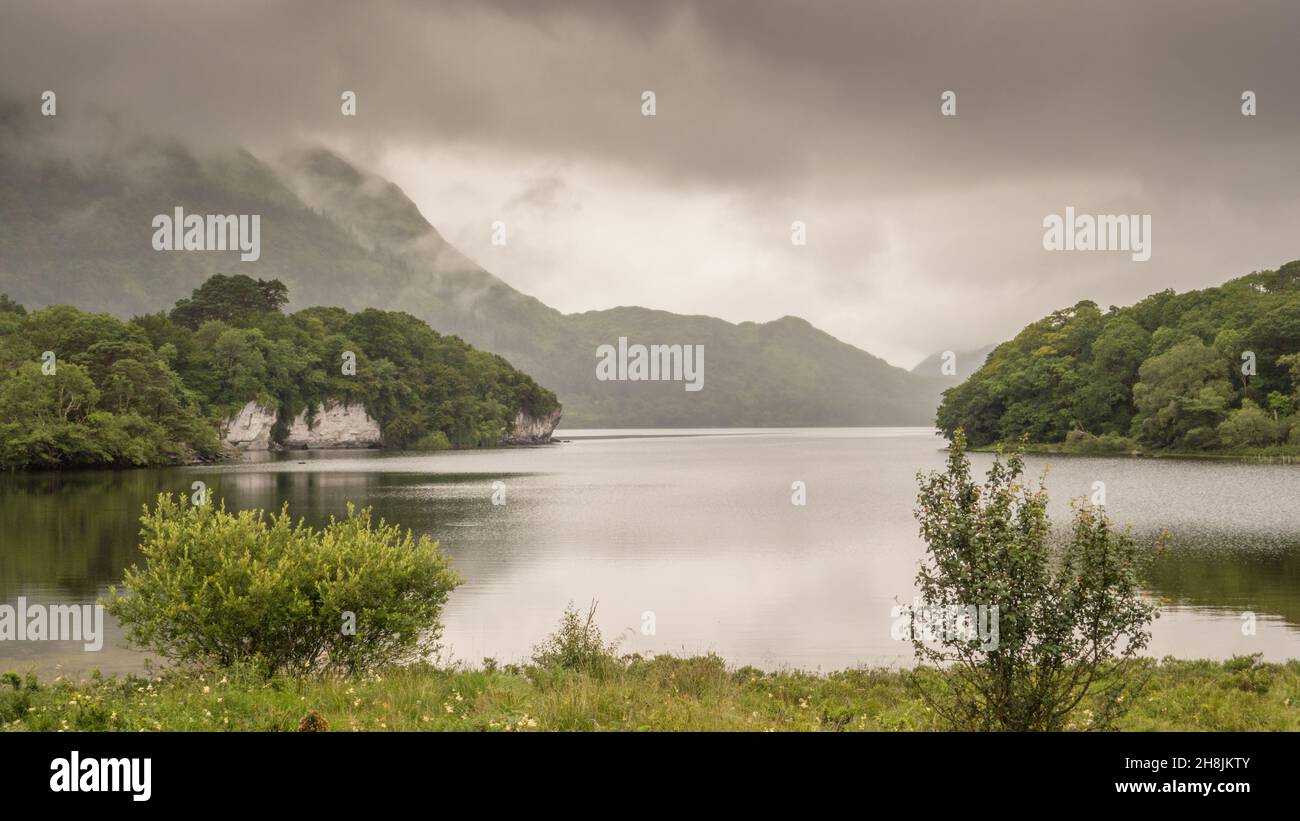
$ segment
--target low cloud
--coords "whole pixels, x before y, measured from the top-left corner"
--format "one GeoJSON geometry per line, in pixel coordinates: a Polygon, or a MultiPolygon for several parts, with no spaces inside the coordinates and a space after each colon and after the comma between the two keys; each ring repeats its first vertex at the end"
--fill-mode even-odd
{"type": "Polygon", "coordinates": [[[1300,103],[1297,6],[1279,3],[1099,2],[1071,8],[1028,3],[672,2],[456,2],[438,3],[7,3],[0,41],[0,94],[35,108],[44,89],[56,90],[66,140],[105,116],[123,130],[210,147],[244,145],[261,154],[303,142],[324,142],[393,177],[447,236],[508,282],[568,311],[630,304],[759,321],[795,312],[844,339],[905,364],[943,347],[971,347],[1007,336],[1050,309],[1082,299],[1123,303],[1163,287],[1194,288],[1300,256],[1294,245],[1300,103]],[[1069,205],[1093,213],[1150,213],[1154,228],[1154,257],[1138,266],[1119,254],[1045,254],[1040,245],[1042,217],[1069,205]],[[485,247],[487,225],[505,215],[520,222],[507,254],[485,247]],[[791,249],[788,225],[797,218],[809,223],[809,246],[791,249]],[[1248,88],[1258,94],[1259,115],[1242,117],[1239,95],[1248,88]],[[939,94],[956,90],[958,116],[939,117],[939,94]],[[357,92],[357,117],[340,115],[342,91],[357,92]],[[657,116],[640,116],[643,90],[657,93],[657,116]]]}

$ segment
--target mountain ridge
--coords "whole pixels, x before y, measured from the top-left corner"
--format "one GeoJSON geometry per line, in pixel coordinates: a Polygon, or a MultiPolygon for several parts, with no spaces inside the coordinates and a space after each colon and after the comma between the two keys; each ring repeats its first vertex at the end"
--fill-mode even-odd
{"type": "Polygon", "coordinates": [[[0,236],[0,289],[28,306],[62,303],[124,315],[148,313],[168,308],[164,295],[195,288],[212,273],[241,273],[286,282],[296,309],[327,303],[354,310],[370,306],[410,312],[439,331],[499,355],[560,395],[567,427],[930,425],[943,381],[915,375],[837,339],[800,317],[787,316],[768,322],[733,322],[630,305],[566,315],[509,285],[447,242],[398,185],[323,148],[289,151],[267,162],[244,150],[200,155],[175,142],[148,140],[114,144],[111,151],[75,163],[51,153],[17,151],[12,129],[0,129],[0,168],[12,182],[0,196],[0,218],[18,229],[0,236]],[[263,252],[255,263],[219,253],[157,253],[149,246],[149,219],[180,204],[190,213],[261,213],[263,252]],[[668,382],[599,382],[595,376],[596,348],[623,336],[647,343],[705,345],[705,390],[691,394],[668,382]]]}

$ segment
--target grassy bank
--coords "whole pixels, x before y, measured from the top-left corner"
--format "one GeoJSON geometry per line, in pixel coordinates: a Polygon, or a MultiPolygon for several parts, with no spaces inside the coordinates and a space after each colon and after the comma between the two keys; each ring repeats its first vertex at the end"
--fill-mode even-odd
{"type": "Polygon", "coordinates": [[[1300,447],[1287,445],[1261,448],[1222,449],[1210,451],[1152,449],[1134,445],[1123,448],[1102,448],[1061,443],[1022,443],[1016,442],[967,448],[972,452],[994,453],[1018,449],[1027,454],[1099,457],[1115,457],[1213,460],[1239,462],[1283,464],[1300,464],[1300,447]]]}
{"type": "MultiPolygon", "coordinates": [[[[414,666],[354,678],[263,678],[226,671],[202,675],[167,673],[148,678],[35,681],[10,675],[0,682],[0,727],[9,731],[295,731],[305,724],[337,731],[732,730],[736,731],[937,730],[934,714],[911,692],[906,671],[853,670],[822,675],[797,672],[764,673],[750,668],[730,669],[716,656],[684,658],[661,656],[600,675],[534,667],[467,670],[414,666]]],[[[1239,657],[1226,662],[1165,660],[1148,664],[1149,680],[1118,727],[1123,730],[1300,730],[1300,660],[1270,665],[1239,657]]],[[[1088,708],[1080,705],[1071,719],[1075,730],[1089,727],[1088,708]]]]}

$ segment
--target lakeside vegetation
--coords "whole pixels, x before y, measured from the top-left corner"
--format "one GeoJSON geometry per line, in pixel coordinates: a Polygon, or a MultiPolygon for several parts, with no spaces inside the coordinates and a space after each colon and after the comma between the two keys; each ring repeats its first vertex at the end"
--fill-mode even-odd
{"type": "Polygon", "coordinates": [[[1059,446],[1058,452],[1088,454],[1171,453],[1276,458],[1300,455],[1300,259],[1272,271],[1255,272],[1216,287],[1179,294],[1167,289],[1128,307],[1103,310],[1086,299],[1036,322],[993,350],[981,368],[964,383],[945,392],[935,422],[947,438],[961,428],[976,449],[1025,439],[1035,446],[1059,446]]]}
{"type": "Polygon", "coordinates": [[[14,674],[0,678],[0,727],[10,730],[921,730],[1292,729],[1299,715],[1300,663],[1264,665],[1254,656],[1221,663],[1142,660],[1153,606],[1138,593],[1136,545],[1111,530],[1102,510],[1079,509],[1071,537],[1059,545],[1050,540],[1044,491],[1025,482],[1019,454],[996,461],[983,485],[972,480],[959,433],[946,470],[919,476],[917,517],[928,548],[916,581],[925,601],[941,608],[972,602],[996,602],[992,633],[945,629],[931,636],[917,632],[923,614],[913,613],[911,638],[919,664],[916,669],[857,669],[825,674],[729,667],[722,658],[626,655],[596,627],[594,601],[585,614],[569,605],[555,630],[538,643],[526,664],[437,665],[441,611],[459,581],[437,544],[350,508],[347,517],[314,530],[282,513],[238,512],[164,495],[141,516],[141,560],[103,600],[132,642],[166,659],[167,669],[144,676],[44,682],[14,674]]]}
{"type": "MultiPolygon", "coordinates": [[[[229,670],[73,681],[67,678],[41,682],[12,675],[0,679],[0,729],[8,731],[490,731],[931,731],[946,727],[912,687],[912,670],[860,669],[823,674],[790,671],[764,672],[748,667],[730,668],[717,656],[683,658],[660,656],[632,661],[621,669],[600,673],[548,668],[536,665],[441,668],[424,665],[379,670],[366,675],[341,678],[274,677],[229,670]]],[[[1300,731],[1300,660],[1272,665],[1247,656],[1224,661],[1142,660],[1147,685],[1112,729],[1123,731],[1300,731]]],[[[1070,712],[1064,731],[1093,731],[1096,708],[1086,702],[1070,712]]]]}
{"type": "Polygon", "coordinates": [[[559,408],[555,395],[498,356],[477,350],[453,336],[443,336],[409,314],[370,309],[355,313],[332,307],[313,307],[285,315],[288,291],[280,281],[216,274],[170,311],[124,320],[59,304],[29,313],[20,305],[0,297],[0,468],[158,465],[216,458],[220,454],[219,425],[251,400],[279,414],[272,441],[280,441],[296,413],[312,414],[325,400],[362,404],[380,426],[385,446],[434,448],[495,446],[521,410],[538,417],[559,408]]]}
{"type": "MultiPolygon", "coordinates": [[[[1300,446],[1281,445],[1247,448],[1219,448],[1211,450],[1157,449],[1147,448],[1130,439],[1113,439],[1097,437],[1087,439],[1068,437],[1064,443],[1049,443],[1019,442],[1014,446],[1027,454],[1076,456],[1121,456],[1157,459],[1176,459],[1287,464],[1300,464],[1300,446]]],[[[974,452],[997,453],[1005,451],[1008,443],[999,442],[969,449],[974,452]]]]}

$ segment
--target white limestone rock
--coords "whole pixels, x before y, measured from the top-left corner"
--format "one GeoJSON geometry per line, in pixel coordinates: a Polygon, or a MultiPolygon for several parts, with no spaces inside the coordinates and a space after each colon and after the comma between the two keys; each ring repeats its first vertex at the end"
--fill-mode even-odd
{"type": "Polygon", "coordinates": [[[549,443],[553,432],[562,415],[562,408],[557,408],[550,413],[540,417],[534,417],[522,409],[517,415],[510,430],[502,435],[501,444],[506,445],[524,445],[549,443]]]}
{"type": "Polygon", "coordinates": [[[364,406],[360,404],[346,404],[328,401],[318,407],[312,425],[308,425],[305,411],[299,414],[292,420],[282,445],[290,449],[331,449],[379,447],[382,443],[382,435],[379,424],[369,416],[364,406]]]}
{"type": "Polygon", "coordinates": [[[240,450],[263,451],[270,449],[271,443],[271,433],[276,421],[275,412],[250,400],[239,412],[222,423],[220,433],[224,446],[240,450]]]}

